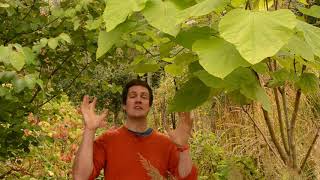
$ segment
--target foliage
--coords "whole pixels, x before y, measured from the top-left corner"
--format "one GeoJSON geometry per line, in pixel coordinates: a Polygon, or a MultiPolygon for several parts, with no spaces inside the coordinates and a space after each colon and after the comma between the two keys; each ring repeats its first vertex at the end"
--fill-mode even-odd
{"type": "MultiPolygon", "coordinates": [[[[210,100],[215,95],[224,95],[241,106],[258,102],[262,106],[269,134],[284,163],[298,170],[295,158],[295,137],[294,132],[301,94],[307,95],[315,93],[319,90],[320,48],[320,33],[318,13],[319,2],[311,2],[299,1],[295,2],[260,0],[245,1],[239,0],[190,0],[186,1],[170,0],[105,1],[81,0],[33,0],[17,1],[3,0],[0,5],[0,20],[5,26],[0,26],[0,156],[2,160],[29,152],[29,144],[37,144],[36,136],[32,135],[24,138],[24,130],[30,128],[27,122],[27,116],[31,114],[38,118],[43,107],[54,98],[63,98],[62,94],[68,94],[73,102],[79,102],[84,93],[90,93],[101,98],[109,98],[109,107],[115,115],[120,111],[119,97],[122,85],[131,77],[145,76],[149,83],[158,84],[161,75],[171,74],[176,80],[176,95],[170,105],[170,111],[189,111],[210,100]],[[279,90],[286,104],[286,87],[294,87],[296,91],[296,101],[293,110],[289,110],[292,116],[289,123],[285,123],[286,133],[282,133],[283,148],[279,144],[272,126],[268,118],[273,109],[268,93],[272,91],[275,97],[279,90]]],[[[283,112],[277,113],[288,115],[288,108],[284,107],[283,112]]],[[[106,102],[101,102],[100,109],[104,106],[106,102]]]]}
{"type": "Polygon", "coordinates": [[[262,175],[259,171],[254,162],[251,158],[247,157],[228,156],[226,152],[220,146],[214,133],[210,132],[201,131],[197,131],[194,135],[192,140],[191,147],[192,156],[194,161],[197,165],[199,172],[199,179],[262,179],[262,175]]]}

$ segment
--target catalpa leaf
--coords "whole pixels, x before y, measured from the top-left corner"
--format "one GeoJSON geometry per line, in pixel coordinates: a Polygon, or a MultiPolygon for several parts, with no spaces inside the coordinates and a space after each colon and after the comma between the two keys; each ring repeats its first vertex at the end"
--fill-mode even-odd
{"type": "Polygon", "coordinates": [[[243,59],[233,45],[226,41],[220,38],[214,37],[208,40],[199,40],[195,42],[193,46],[193,50],[198,54],[200,63],[205,70],[214,76],[221,78],[225,77],[229,74],[235,69],[241,66],[245,67],[246,66],[250,66],[250,63],[243,59]]]}
{"type": "Polygon", "coordinates": [[[188,112],[204,103],[208,98],[210,93],[210,88],[205,85],[202,81],[196,78],[192,78],[184,84],[182,86],[176,93],[172,101],[169,105],[169,108],[168,106],[170,112],[188,112]]]}
{"type": "Polygon", "coordinates": [[[179,25],[176,25],[178,12],[180,11],[176,5],[176,4],[170,1],[156,0],[150,0],[146,3],[146,7],[143,9],[142,13],[147,20],[150,25],[156,28],[165,33],[175,36],[177,35],[180,29],[179,25]]]}
{"type": "Polygon", "coordinates": [[[117,0],[107,0],[106,3],[106,7],[104,11],[103,17],[106,25],[106,31],[108,32],[112,30],[117,26],[126,20],[128,16],[135,12],[141,11],[145,6],[147,0],[128,0],[124,2],[125,1],[117,0]]]}
{"type": "Polygon", "coordinates": [[[320,92],[319,91],[319,79],[315,74],[311,73],[303,73],[300,77],[297,83],[296,82],[297,87],[301,89],[303,93],[307,94],[314,93],[320,92]]]}
{"type": "Polygon", "coordinates": [[[311,16],[316,18],[320,18],[320,6],[316,5],[313,5],[312,7],[308,9],[304,7],[302,7],[298,8],[299,11],[306,15],[311,16]]]}
{"type": "Polygon", "coordinates": [[[286,44],[293,34],[293,30],[297,22],[294,14],[289,10],[280,10],[271,12],[249,11],[241,9],[234,9],[222,18],[219,24],[219,28],[220,34],[224,39],[231,43],[235,45],[237,50],[239,51],[242,57],[252,64],[255,64],[261,61],[267,57],[270,57],[274,55],[286,44]]]}
{"type": "Polygon", "coordinates": [[[313,52],[316,56],[320,57],[320,28],[314,26],[302,21],[298,21],[297,27],[297,31],[298,30],[304,33],[303,34],[305,39],[305,40],[311,48],[313,52]]]}

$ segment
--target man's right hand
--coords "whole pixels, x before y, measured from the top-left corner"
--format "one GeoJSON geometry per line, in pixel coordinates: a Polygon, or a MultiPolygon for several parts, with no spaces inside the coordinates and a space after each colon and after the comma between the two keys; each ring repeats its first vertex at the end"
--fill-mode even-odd
{"type": "Polygon", "coordinates": [[[89,96],[85,95],[83,98],[82,105],[81,103],[80,110],[83,116],[84,120],[85,129],[92,131],[94,131],[98,128],[107,126],[106,125],[106,123],[104,120],[105,118],[108,114],[108,110],[104,110],[100,115],[96,114],[95,109],[95,108],[97,100],[96,96],[90,104],[89,100],[89,96]]]}

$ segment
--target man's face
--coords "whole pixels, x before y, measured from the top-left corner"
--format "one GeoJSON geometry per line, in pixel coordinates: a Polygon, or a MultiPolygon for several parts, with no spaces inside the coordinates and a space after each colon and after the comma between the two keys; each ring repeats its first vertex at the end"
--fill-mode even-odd
{"type": "Polygon", "coordinates": [[[126,101],[126,105],[123,105],[123,107],[129,117],[136,118],[145,118],[147,115],[150,109],[149,102],[149,93],[148,89],[142,86],[133,86],[129,88],[126,101]]]}

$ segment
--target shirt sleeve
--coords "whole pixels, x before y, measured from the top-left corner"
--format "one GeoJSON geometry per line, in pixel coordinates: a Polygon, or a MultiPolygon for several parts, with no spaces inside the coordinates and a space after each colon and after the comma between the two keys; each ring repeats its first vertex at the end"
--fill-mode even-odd
{"type": "Polygon", "coordinates": [[[170,150],[169,165],[169,175],[173,176],[178,180],[197,180],[197,169],[195,165],[193,164],[191,172],[185,177],[184,178],[180,177],[178,170],[179,158],[179,153],[180,153],[175,145],[174,144],[170,150]]]}
{"type": "Polygon", "coordinates": [[[93,166],[94,166],[91,174],[89,178],[89,180],[93,180],[100,175],[100,173],[101,169],[105,167],[106,163],[106,155],[105,148],[104,148],[106,144],[106,140],[107,134],[105,133],[97,138],[94,142],[93,147],[93,166]]]}

